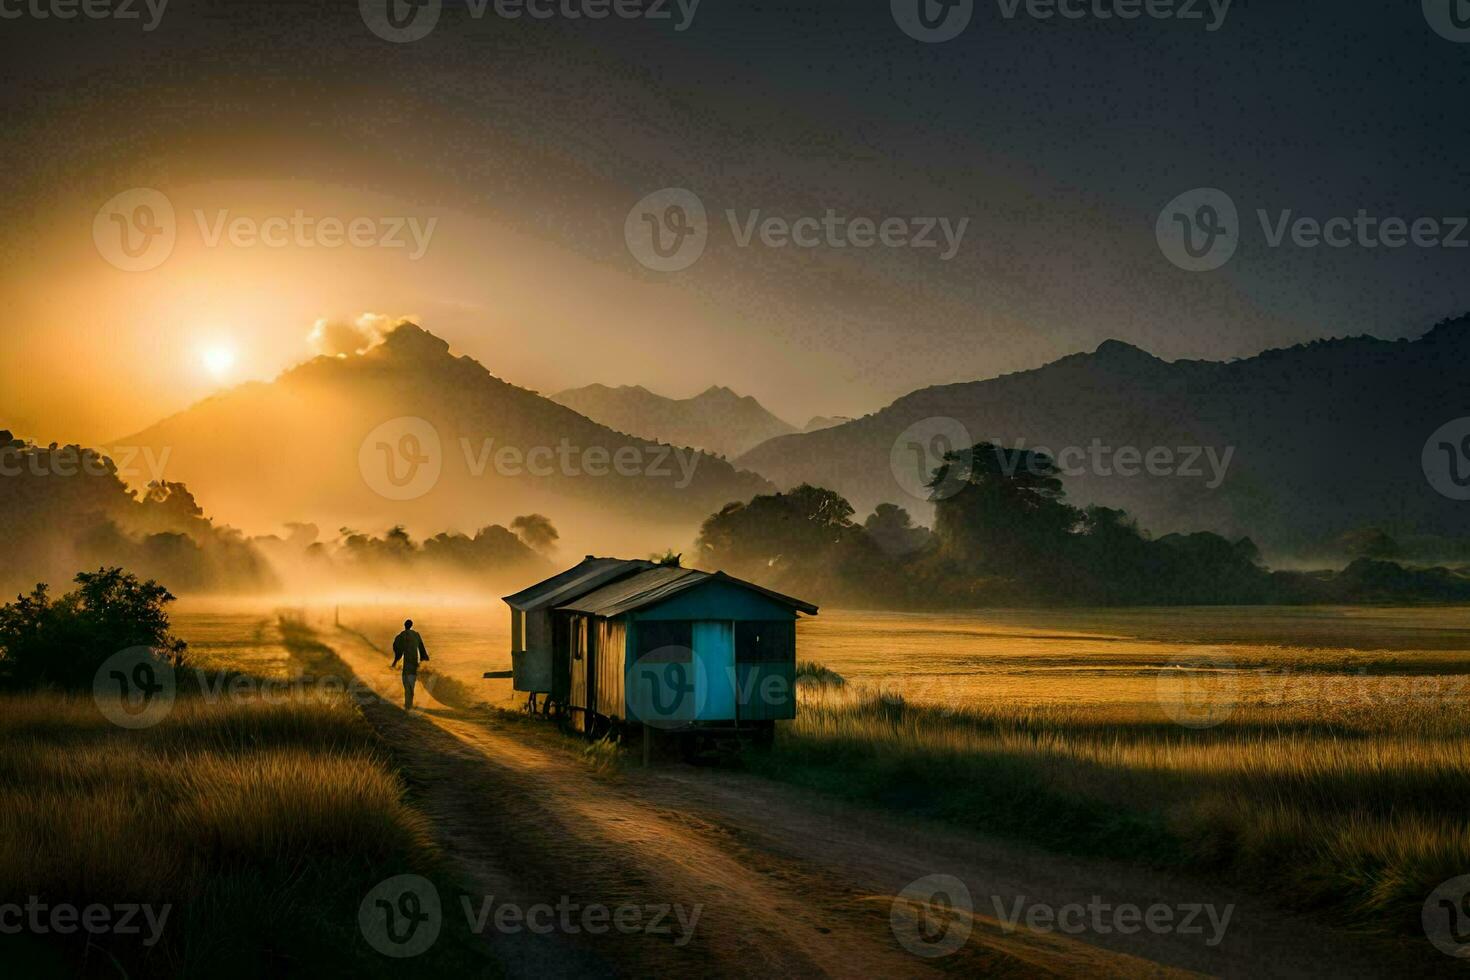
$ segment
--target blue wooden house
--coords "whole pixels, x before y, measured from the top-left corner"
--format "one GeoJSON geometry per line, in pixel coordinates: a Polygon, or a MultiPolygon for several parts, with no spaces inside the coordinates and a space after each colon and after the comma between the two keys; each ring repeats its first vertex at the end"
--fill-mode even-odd
{"type": "Polygon", "coordinates": [[[796,619],[819,612],[814,605],[721,573],[639,562],[589,558],[579,566],[506,599],[512,610],[512,656],[530,672],[549,674],[545,692],[574,728],[593,734],[634,725],[696,736],[752,736],[762,741],[772,735],[776,721],[795,718],[796,619]],[[529,626],[533,616],[543,625],[529,626]],[[526,625],[516,628],[519,615],[526,625]]]}

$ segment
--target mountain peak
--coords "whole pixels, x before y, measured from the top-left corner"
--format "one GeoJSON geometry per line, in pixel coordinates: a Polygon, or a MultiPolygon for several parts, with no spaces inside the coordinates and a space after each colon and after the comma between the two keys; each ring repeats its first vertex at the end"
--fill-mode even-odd
{"type": "Polygon", "coordinates": [[[711,386],[696,397],[705,400],[739,400],[741,396],[728,387],[716,385],[711,386]]]}
{"type": "Polygon", "coordinates": [[[1094,353],[1095,357],[1116,361],[1154,361],[1158,359],[1153,355],[1134,345],[1115,339],[1110,339],[1103,342],[1094,353]]]}
{"type": "Polygon", "coordinates": [[[397,359],[412,360],[425,360],[446,356],[449,352],[449,344],[416,324],[405,320],[387,334],[378,351],[384,356],[397,359]]]}

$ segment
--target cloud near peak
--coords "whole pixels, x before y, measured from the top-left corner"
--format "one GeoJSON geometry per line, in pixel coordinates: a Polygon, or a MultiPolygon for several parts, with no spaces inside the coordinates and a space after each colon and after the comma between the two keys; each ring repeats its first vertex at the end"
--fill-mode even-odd
{"type": "Polygon", "coordinates": [[[361,353],[381,342],[385,336],[400,324],[410,321],[413,317],[393,317],[372,313],[363,313],[350,320],[323,317],[317,320],[308,336],[308,342],[316,354],[331,356],[348,356],[361,353]]]}

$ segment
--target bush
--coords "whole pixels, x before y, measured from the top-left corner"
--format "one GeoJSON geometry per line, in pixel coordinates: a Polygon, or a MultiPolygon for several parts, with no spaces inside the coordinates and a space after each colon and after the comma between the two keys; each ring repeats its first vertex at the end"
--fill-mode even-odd
{"type": "Polygon", "coordinates": [[[24,687],[53,686],[76,689],[90,687],[98,669],[113,654],[132,647],[147,647],[177,667],[183,664],[186,644],[170,635],[166,605],[176,599],[166,588],[151,580],[144,582],[119,568],[103,568],[94,573],[79,573],[74,580],[79,588],[52,602],[46,584],[40,584],[28,595],[18,596],[15,602],[0,607],[0,668],[10,683],[24,687]]]}

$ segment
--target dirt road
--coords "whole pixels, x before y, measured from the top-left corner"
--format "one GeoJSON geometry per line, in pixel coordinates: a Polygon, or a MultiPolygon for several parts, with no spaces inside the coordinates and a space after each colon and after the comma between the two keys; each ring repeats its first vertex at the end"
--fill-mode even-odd
{"type": "MultiPolygon", "coordinates": [[[[382,699],[364,704],[369,719],[389,741],[451,859],[463,873],[472,909],[490,894],[496,902],[635,909],[644,926],[665,910],[655,930],[619,929],[592,935],[570,911],[571,930],[485,932],[510,975],[924,976],[955,972],[971,975],[1144,976],[1387,976],[1404,971],[1404,951],[1348,936],[1220,887],[1106,862],[1074,859],[849,805],[742,773],[667,763],[604,774],[580,756],[580,746],[536,721],[447,707],[421,688],[416,713],[403,714],[399,681],[386,655],[352,633],[324,631],[322,637],[382,699]],[[946,904],[911,885],[939,874],[946,904]]],[[[1438,965],[1428,957],[1415,970],[1438,965]]]]}

